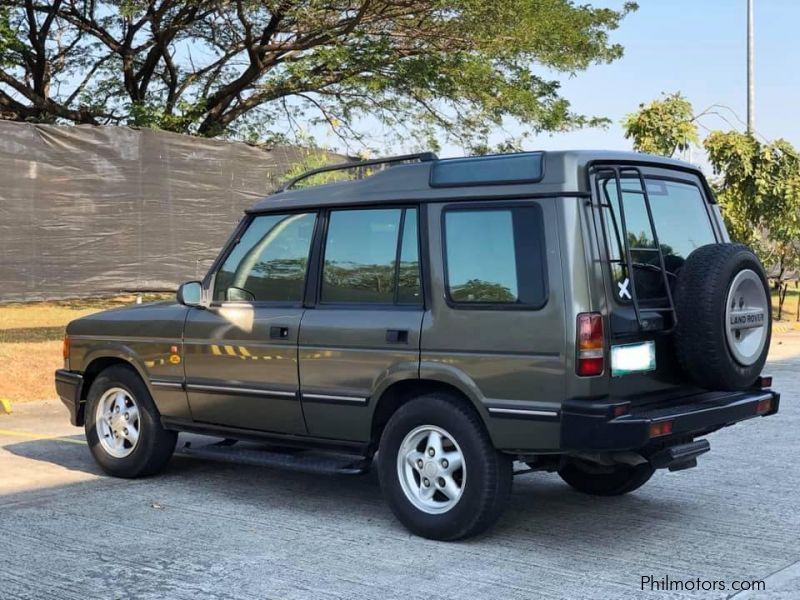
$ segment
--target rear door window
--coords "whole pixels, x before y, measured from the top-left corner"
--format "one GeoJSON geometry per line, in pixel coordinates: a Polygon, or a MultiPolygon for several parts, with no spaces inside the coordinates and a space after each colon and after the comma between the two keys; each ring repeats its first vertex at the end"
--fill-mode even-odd
{"type": "MultiPolygon", "coordinates": [[[[703,245],[714,243],[716,239],[704,196],[695,184],[653,178],[644,178],[657,236],[669,277],[673,278],[691,252],[703,245]]],[[[621,183],[625,220],[633,265],[633,273],[637,294],[640,300],[663,298],[665,293],[653,232],[649,222],[639,179],[634,177],[622,177],[621,183]]],[[[599,183],[607,206],[604,217],[613,277],[618,284],[624,283],[629,275],[625,272],[623,234],[616,179],[606,178],[599,183]]],[[[630,300],[629,294],[623,293],[618,299],[624,302],[630,300]]]]}
{"type": "Polygon", "coordinates": [[[367,304],[422,304],[417,225],[417,210],[413,208],[357,209],[334,210],[330,213],[325,247],[320,300],[324,303],[367,304]]]}

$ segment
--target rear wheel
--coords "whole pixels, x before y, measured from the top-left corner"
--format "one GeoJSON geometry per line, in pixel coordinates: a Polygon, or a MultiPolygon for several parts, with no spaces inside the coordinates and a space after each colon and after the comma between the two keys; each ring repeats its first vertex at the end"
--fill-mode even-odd
{"type": "Polygon", "coordinates": [[[163,429],[160,423],[158,412],[146,387],[138,374],[125,365],[116,365],[103,370],[92,384],[88,394],[86,410],[85,431],[88,444],[96,461],[105,472],[113,476],[131,478],[152,475],[162,470],[172,455],[177,441],[177,433],[163,429]]]}
{"type": "Polygon", "coordinates": [[[429,394],[410,401],[398,409],[388,422],[381,438],[378,459],[378,467],[382,490],[393,513],[413,533],[430,539],[455,540],[478,534],[496,521],[507,504],[512,484],[512,460],[494,448],[482,423],[474,411],[456,398],[443,394],[429,394]]]}
{"type": "Polygon", "coordinates": [[[603,496],[611,496],[622,495],[634,491],[643,485],[653,476],[654,468],[647,463],[634,466],[621,464],[609,467],[596,466],[580,460],[571,460],[559,469],[558,473],[562,480],[576,490],[590,495],[603,496]]]}

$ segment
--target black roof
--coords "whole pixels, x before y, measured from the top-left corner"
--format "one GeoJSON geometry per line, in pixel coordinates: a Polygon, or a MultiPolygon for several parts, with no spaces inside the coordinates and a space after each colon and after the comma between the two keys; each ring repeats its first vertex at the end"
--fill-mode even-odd
{"type": "MultiPolygon", "coordinates": [[[[424,200],[434,200],[505,197],[532,195],[585,195],[589,192],[586,172],[589,165],[598,162],[629,164],[677,169],[701,175],[700,170],[693,165],[679,160],[633,152],[590,150],[569,150],[532,153],[541,156],[541,174],[535,180],[440,186],[434,187],[431,183],[432,171],[439,165],[469,160],[471,169],[479,171],[484,162],[504,157],[519,156],[514,154],[471,157],[467,159],[439,159],[429,153],[371,161],[367,164],[387,163],[391,166],[361,179],[335,182],[297,189],[282,189],[256,202],[247,212],[258,212],[285,209],[311,208],[323,206],[393,203],[424,200]]],[[[361,163],[346,163],[345,168],[357,168],[361,163]]]]}

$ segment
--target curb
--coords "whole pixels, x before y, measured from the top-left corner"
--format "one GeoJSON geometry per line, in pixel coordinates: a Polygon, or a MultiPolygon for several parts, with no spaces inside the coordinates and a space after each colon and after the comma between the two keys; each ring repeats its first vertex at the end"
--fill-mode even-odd
{"type": "Polygon", "coordinates": [[[779,334],[788,333],[792,331],[800,331],[800,323],[796,322],[790,323],[779,323],[777,324],[773,323],[772,332],[774,334],[779,334]]]}

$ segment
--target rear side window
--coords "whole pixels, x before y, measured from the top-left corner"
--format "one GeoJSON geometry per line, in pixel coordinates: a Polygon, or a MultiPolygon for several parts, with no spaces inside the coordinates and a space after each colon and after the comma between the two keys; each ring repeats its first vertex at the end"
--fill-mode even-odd
{"type": "Polygon", "coordinates": [[[446,292],[450,302],[456,304],[541,308],[547,301],[547,284],[545,274],[544,232],[541,209],[537,204],[510,207],[447,209],[444,213],[444,236],[446,275],[446,292]]]}
{"type": "Polygon", "coordinates": [[[335,210],[330,212],[324,255],[321,294],[320,298],[323,303],[397,304],[422,304],[419,261],[417,225],[417,211],[413,208],[389,208],[391,209],[335,210]]]}
{"type": "Polygon", "coordinates": [[[226,258],[216,276],[213,296],[215,301],[237,301],[300,302],[303,298],[307,266],[316,215],[311,213],[265,215],[254,217],[226,258]]]}

